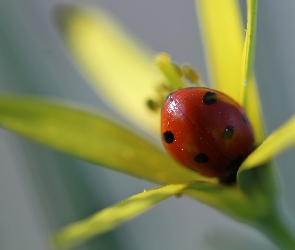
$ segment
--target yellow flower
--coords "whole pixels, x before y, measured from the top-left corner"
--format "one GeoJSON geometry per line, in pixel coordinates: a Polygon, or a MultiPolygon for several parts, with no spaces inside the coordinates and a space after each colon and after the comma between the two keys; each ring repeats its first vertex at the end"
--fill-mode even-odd
{"type": "MultiPolygon", "coordinates": [[[[57,15],[59,24],[66,43],[83,73],[89,78],[89,82],[98,95],[104,98],[113,108],[126,117],[141,130],[137,133],[117,124],[99,112],[91,111],[40,98],[0,95],[0,123],[2,127],[24,135],[61,151],[114,170],[120,171],[141,178],[166,185],[153,190],[145,191],[111,207],[103,210],[89,218],[66,227],[55,235],[56,246],[70,246],[75,245],[93,236],[110,230],[170,196],[184,194],[201,201],[231,216],[260,230],[280,247],[287,249],[295,247],[295,239],[284,223],[277,205],[279,194],[273,174],[272,157],[295,144],[295,117],[265,139],[263,120],[255,79],[251,66],[254,47],[256,0],[248,1],[248,19],[246,39],[244,43],[241,15],[236,1],[228,0],[219,1],[197,0],[196,4],[208,61],[208,68],[210,72],[211,87],[226,93],[243,105],[254,128],[256,149],[242,164],[238,172],[237,181],[234,185],[223,185],[216,179],[205,178],[175,163],[159,146],[160,136],[159,130],[160,114],[158,103],[163,100],[163,93],[168,90],[164,86],[174,89],[185,86],[181,74],[175,64],[171,63],[167,55],[162,54],[157,57],[155,63],[159,70],[151,64],[151,54],[129,39],[118,25],[111,20],[106,13],[75,7],[60,7],[57,15]]],[[[186,75],[191,80],[190,76],[197,77],[190,68],[186,68],[193,75],[186,75]]]]}

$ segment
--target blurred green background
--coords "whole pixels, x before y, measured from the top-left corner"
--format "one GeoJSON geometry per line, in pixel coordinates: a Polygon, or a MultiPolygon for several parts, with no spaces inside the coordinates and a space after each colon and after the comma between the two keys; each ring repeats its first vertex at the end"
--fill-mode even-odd
{"type": "MultiPolygon", "coordinates": [[[[71,222],[84,218],[101,209],[137,193],[155,186],[151,183],[98,167],[64,155],[6,131],[0,129],[0,249],[10,250],[49,249],[48,238],[51,232],[71,222]]],[[[0,86],[2,92],[22,93],[62,98],[107,109],[111,112],[93,93],[75,67],[62,42],[54,22],[53,15],[54,8],[62,3],[73,3],[73,1],[51,0],[0,0],[0,86]]],[[[201,203],[183,197],[169,199],[143,215],[113,231],[95,239],[77,249],[133,250],[170,249],[209,249],[277,249],[267,239],[255,230],[234,221],[201,203]]],[[[289,118],[294,112],[295,75],[294,71],[295,59],[295,18],[294,14],[295,2],[291,0],[281,1],[270,0],[258,2],[258,29],[255,67],[257,75],[268,131],[272,131],[289,118]]],[[[87,1],[95,7],[103,7],[113,14],[129,31],[152,48],[156,52],[168,52],[177,63],[191,63],[200,73],[206,82],[206,70],[199,31],[196,23],[194,1],[158,0],[143,1],[129,0],[122,1],[108,0],[87,1]]],[[[294,178],[295,174],[294,163],[295,157],[293,148],[276,159],[283,190],[283,201],[291,215],[295,217],[294,178]]],[[[74,1],[79,4],[86,1],[74,1]]]]}

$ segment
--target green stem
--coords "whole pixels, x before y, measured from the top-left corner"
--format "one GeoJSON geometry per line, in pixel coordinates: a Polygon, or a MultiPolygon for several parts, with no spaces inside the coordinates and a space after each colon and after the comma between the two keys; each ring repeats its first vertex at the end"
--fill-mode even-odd
{"type": "Polygon", "coordinates": [[[256,224],[256,227],[260,229],[267,237],[281,249],[295,249],[295,232],[294,227],[292,228],[289,218],[287,222],[286,214],[282,212],[281,208],[276,210],[270,213],[261,220],[259,222],[261,223],[256,224]]]}

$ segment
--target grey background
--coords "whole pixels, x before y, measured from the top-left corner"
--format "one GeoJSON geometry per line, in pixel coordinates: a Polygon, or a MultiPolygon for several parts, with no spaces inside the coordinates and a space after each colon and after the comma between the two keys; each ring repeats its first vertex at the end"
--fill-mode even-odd
{"type": "MultiPolygon", "coordinates": [[[[154,184],[101,168],[69,157],[6,131],[0,129],[0,249],[12,250],[17,249],[49,249],[47,242],[49,233],[68,223],[87,217],[96,211],[137,193],[154,186],[154,184]]],[[[57,4],[73,1],[49,0],[0,0],[0,91],[34,94],[66,98],[78,102],[104,107],[85,83],[68,56],[52,20],[52,11],[57,4]]],[[[180,199],[172,198],[162,203],[147,213],[77,249],[126,249],[130,250],[171,249],[276,249],[267,239],[255,230],[234,221],[207,206],[184,197],[180,199]]],[[[294,112],[294,80],[295,48],[294,14],[295,2],[290,0],[280,1],[259,1],[258,12],[258,29],[255,67],[268,129],[271,132],[289,118],[294,112]]],[[[144,1],[128,0],[123,1],[107,0],[93,0],[91,5],[105,8],[115,16],[132,33],[156,51],[163,51],[169,53],[174,61],[191,63],[202,75],[206,81],[206,71],[193,1],[157,0],[144,1]]],[[[282,184],[284,201],[291,214],[295,217],[294,180],[295,172],[293,164],[295,157],[293,148],[276,159],[282,184]]],[[[80,4],[86,1],[75,1],[80,4]]]]}

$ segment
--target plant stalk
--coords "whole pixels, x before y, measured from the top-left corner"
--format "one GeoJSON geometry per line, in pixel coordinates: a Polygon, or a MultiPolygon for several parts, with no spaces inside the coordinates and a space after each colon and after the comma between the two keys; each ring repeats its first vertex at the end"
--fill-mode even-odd
{"type": "Polygon", "coordinates": [[[292,226],[289,216],[287,217],[286,212],[281,209],[276,209],[276,210],[270,213],[261,220],[257,221],[256,227],[262,232],[275,244],[281,249],[287,250],[290,249],[295,249],[295,232],[294,223],[292,226]]]}

